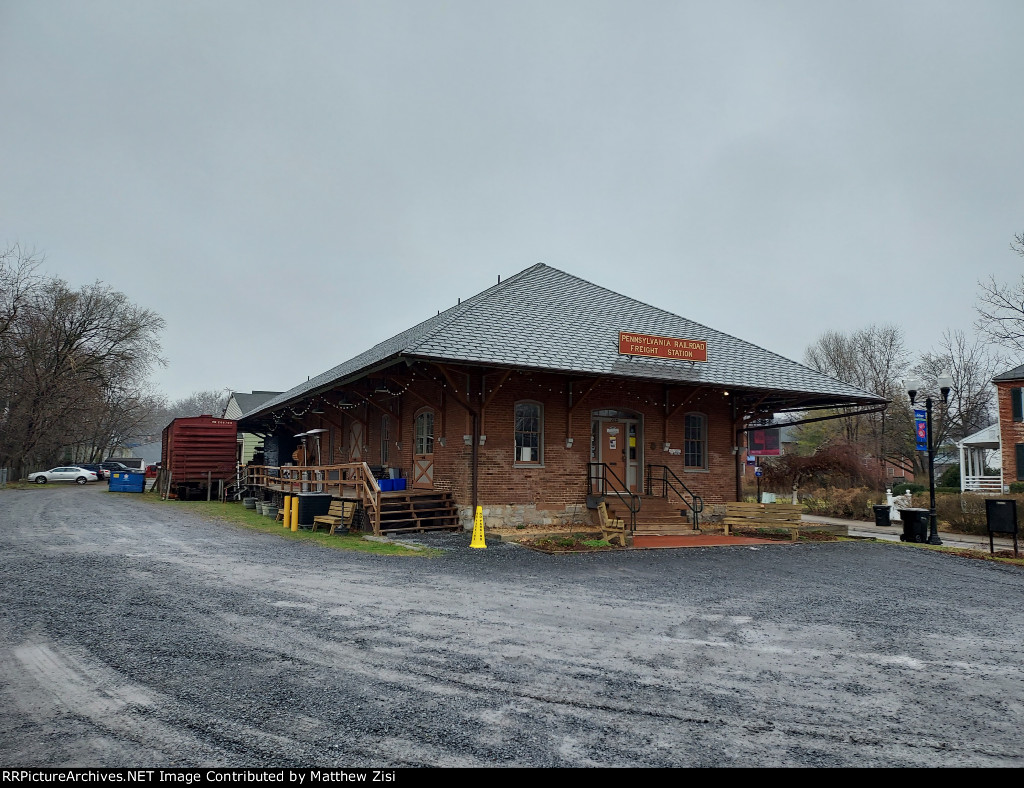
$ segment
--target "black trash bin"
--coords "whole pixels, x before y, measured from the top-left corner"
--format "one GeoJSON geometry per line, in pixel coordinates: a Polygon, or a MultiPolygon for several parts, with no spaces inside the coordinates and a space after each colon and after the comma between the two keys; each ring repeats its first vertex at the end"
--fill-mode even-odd
{"type": "Polygon", "coordinates": [[[900,541],[923,543],[927,541],[929,528],[930,510],[921,508],[908,508],[899,510],[901,520],[903,524],[903,532],[900,537],[900,541]]]}
{"type": "Polygon", "coordinates": [[[328,514],[333,497],[330,493],[299,492],[292,505],[298,507],[298,518],[297,522],[299,526],[313,526],[314,517],[328,514]]]}
{"type": "Polygon", "coordinates": [[[873,507],[875,524],[877,526],[887,527],[891,525],[890,512],[890,505],[874,505],[873,507]]]}

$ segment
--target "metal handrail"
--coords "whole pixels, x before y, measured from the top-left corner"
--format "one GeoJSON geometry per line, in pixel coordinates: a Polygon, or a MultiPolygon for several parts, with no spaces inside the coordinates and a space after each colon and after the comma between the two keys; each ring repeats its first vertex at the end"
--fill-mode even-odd
{"type": "Polygon", "coordinates": [[[704,507],[702,498],[689,489],[675,473],[672,469],[665,465],[659,465],[647,464],[647,482],[646,486],[648,494],[653,495],[653,483],[657,481],[663,484],[661,497],[667,499],[670,488],[691,511],[691,518],[694,529],[698,527],[699,516],[704,507]],[[655,467],[662,470],[661,479],[654,479],[652,472],[655,467]],[[690,502],[686,499],[684,492],[691,497],[690,502]]]}
{"type": "Polygon", "coordinates": [[[630,531],[636,531],[636,515],[640,508],[642,499],[638,495],[631,493],[626,485],[618,475],[605,463],[593,463],[588,463],[588,495],[594,495],[594,480],[599,477],[602,482],[601,495],[611,493],[619,498],[630,513],[630,531]],[[608,484],[608,473],[620,484],[621,489],[617,489],[608,484]],[[603,470],[600,476],[596,476],[594,471],[597,467],[603,470]]]}

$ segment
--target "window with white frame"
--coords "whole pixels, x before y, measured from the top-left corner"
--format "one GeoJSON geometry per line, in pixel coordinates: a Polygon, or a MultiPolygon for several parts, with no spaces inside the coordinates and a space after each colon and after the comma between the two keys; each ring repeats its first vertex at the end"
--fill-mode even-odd
{"type": "Polygon", "coordinates": [[[515,463],[540,465],[543,460],[542,454],[543,438],[543,410],[541,404],[534,402],[517,402],[514,407],[515,437],[515,463]]]}
{"type": "Polygon", "coordinates": [[[419,455],[432,454],[434,446],[434,412],[431,410],[424,410],[417,414],[415,421],[415,453],[419,455]]]}
{"type": "Polygon", "coordinates": [[[707,469],[707,419],[705,415],[700,413],[689,413],[685,415],[684,442],[684,469],[691,470],[707,469]]]}

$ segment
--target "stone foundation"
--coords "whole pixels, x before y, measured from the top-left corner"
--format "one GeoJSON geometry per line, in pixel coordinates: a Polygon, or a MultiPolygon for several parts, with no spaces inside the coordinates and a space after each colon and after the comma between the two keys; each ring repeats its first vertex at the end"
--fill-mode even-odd
{"type": "MultiPolygon", "coordinates": [[[[485,527],[490,528],[513,527],[518,525],[567,526],[581,525],[594,526],[594,515],[583,502],[558,509],[539,508],[534,505],[499,505],[483,506],[482,510],[485,527]]],[[[463,506],[458,509],[460,523],[465,530],[472,531],[474,524],[474,511],[472,507],[463,506]]]]}

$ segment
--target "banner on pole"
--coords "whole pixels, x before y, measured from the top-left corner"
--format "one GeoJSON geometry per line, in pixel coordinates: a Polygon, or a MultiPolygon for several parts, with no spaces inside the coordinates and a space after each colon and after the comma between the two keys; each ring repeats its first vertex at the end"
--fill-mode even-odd
{"type": "Polygon", "coordinates": [[[928,439],[926,415],[926,410],[922,409],[914,409],[915,422],[916,444],[916,449],[920,451],[927,451],[928,447],[928,439]]]}

